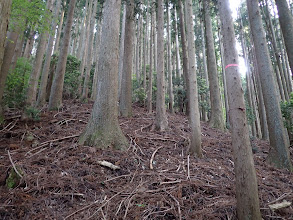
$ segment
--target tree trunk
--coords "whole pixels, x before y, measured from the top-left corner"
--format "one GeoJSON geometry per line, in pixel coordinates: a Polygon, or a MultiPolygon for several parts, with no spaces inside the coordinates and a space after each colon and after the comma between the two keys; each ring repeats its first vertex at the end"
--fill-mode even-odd
{"type": "Polygon", "coordinates": [[[192,0],[186,0],[186,19],[187,17],[186,23],[187,31],[186,33],[188,45],[188,60],[189,66],[188,70],[189,70],[188,74],[189,78],[189,118],[191,130],[190,152],[198,157],[202,157],[201,140],[200,114],[199,110],[198,101],[197,77],[196,74],[195,50],[195,42],[193,20],[192,4],[192,0]]]}
{"type": "Polygon", "coordinates": [[[133,56],[134,31],[134,0],[127,1],[126,12],[125,35],[124,40],[124,42],[123,69],[122,73],[121,88],[119,107],[120,112],[121,116],[128,117],[132,116],[132,76],[133,64],[132,60],[133,56]]]}
{"type": "Polygon", "coordinates": [[[95,62],[96,62],[95,66],[95,70],[93,79],[93,83],[91,97],[92,100],[95,100],[97,95],[97,84],[99,71],[98,67],[99,68],[98,62],[99,62],[100,47],[101,39],[101,29],[102,31],[101,24],[101,17],[98,22],[98,28],[96,40],[96,57],[95,62]]]}
{"type": "MultiPolygon", "coordinates": [[[[26,105],[28,106],[32,106],[35,104],[37,93],[37,89],[41,71],[43,60],[43,59],[48,41],[49,36],[48,32],[45,32],[40,35],[40,38],[36,55],[35,61],[33,67],[32,73],[31,73],[29,81],[29,85],[26,96],[26,105]]],[[[53,0],[48,0],[47,5],[48,10],[51,10],[53,0]]],[[[22,116],[25,117],[25,115],[22,116]]]]}
{"type": "Polygon", "coordinates": [[[88,47],[87,51],[87,55],[86,60],[87,58],[86,71],[84,81],[83,90],[81,98],[85,100],[88,99],[89,86],[90,74],[92,64],[93,48],[94,32],[96,17],[97,5],[97,1],[94,1],[93,9],[92,11],[90,24],[89,33],[88,47]]]}
{"type": "Polygon", "coordinates": [[[82,58],[82,50],[84,43],[85,36],[86,32],[86,29],[87,19],[89,19],[87,15],[88,13],[88,1],[90,0],[86,0],[85,5],[84,15],[82,23],[79,25],[81,25],[80,29],[79,42],[77,54],[77,59],[81,60],[82,58]]]}
{"type": "Polygon", "coordinates": [[[61,12],[61,15],[60,20],[58,26],[56,38],[54,48],[54,54],[58,53],[59,51],[59,47],[61,35],[63,24],[65,12],[66,1],[63,1],[63,8],[61,12]]]}
{"type": "Polygon", "coordinates": [[[69,6],[66,25],[65,24],[65,29],[63,39],[63,43],[60,52],[57,65],[56,72],[51,90],[49,102],[49,108],[50,110],[57,109],[62,106],[62,95],[63,91],[64,79],[66,64],[67,60],[68,50],[70,39],[70,35],[73,22],[75,4],[76,0],[71,0],[69,6]]]}
{"type": "Polygon", "coordinates": [[[210,98],[211,108],[211,113],[209,121],[209,125],[212,127],[217,128],[223,131],[224,129],[224,122],[222,108],[220,93],[219,83],[217,71],[217,66],[215,53],[214,42],[212,27],[212,23],[210,13],[210,9],[209,3],[210,5],[210,0],[207,0],[203,1],[204,12],[205,30],[206,45],[207,51],[207,63],[209,83],[210,98]]]}
{"type": "Polygon", "coordinates": [[[255,52],[258,65],[259,74],[262,85],[263,94],[267,117],[269,132],[270,144],[271,146],[268,159],[272,163],[277,167],[288,168],[289,170],[293,170],[292,165],[290,160],[289,149],[289,141],[284,126],[279,102],[275,86],[273,74],[274,74],[272,64],[271,62],[265,34],[260,13],[258,2],[251,0],[247,0],[247,4],[250,24],[252,34],[255,47],[255,52]]]}
{"type": "Polygon", "coordinates": [[[149,113],[152,113],[152,96],[153,78],[153,63],[154,59],[153,54],[154,32],[155,32],[154,28],[155,8],[154,10],[155,5],[153,1],[151,4],[151,23],[150,40],[150,60],[149,77],[148,91],[147,100],[147,109],[149,113]]]}
{"type": "Polygon", "coordinates": [[[218,2],[219,6],[219,11],[221,22],[221,29],[223,37],[224,53],[224,59],[226,71],[226,76],[228,99],[230,109],[229,113],[231,126],[232,138],[232,146],[234,158],[236,182],[237,215],[239,220],[261,220],[261,215],[259,205],[257,182],[253,159],[252,151],[250,143],[248,126],[246,116],[243,90],[241,84],[241,80],[238,65],[238,54],[236,48],[236,43],[233,22],[228,0],[221,0],[218,2]]]}
{"type": "Polygon", "coordinates": [[[168,71],[168,80],[169,86],[168,84],[169,102],[169,109],[170,113],[174,113],[173,103],[174,103],[173,87],[172,76],[172,67],[171,50],[171,39],[170,22],[170,13],[169,4],[166,5],[167,9],[167,57],[168,65],[167,63],[168,71]]]}
{"type": "Polygon", "coordinates": [[[100,76],[97,83],[99,91],[97,95],[89,122],[85,130],[79,139],[79,143],[83,145],[94,146],[101,148],[105,148],[112,145],[114,148],[123,150],[127,149],[128,145],[126,137],[123,134],[118,122],[118,108],[117,104],[118,98],[118,66],[119,44],[120,11],[121,7],[121,0],[109,0],[104,2],[104,10],[100,52],[99,63],[100,76]]]}
{"type": "Polygon", "coordinates": [[[92,13],[92,6],[93,0],[89,0],[89,6],[87,10],[87,15],[85,37],[84,42],[82,42],[82,51],[80,68],[80,72],[78,88],[78,94],[82,99],[82,93],[83,89],[82,82],[84,82],[85,74],[85,70],[86,62],[88,54],[89,43],[90,33],[90,24],[92,13]]]}
{"type": "Polygon", "coordinates": [[[165,82],[164,61],[164,4],[163,0],[158,0],[157,2],[158,6],[157,11],[157,35],[158,33],[157,40],[157,52],[158,56],[157,65],[157,86],[156,107],[156,112],[155,125],[156,129],[163,131],[167,128],[168,124],[166,113],[165,100],[165,82]]]}
{"type": "Polygon", "coordinates": [[[275,0],[277,7],[279,16],[279,20],[285,43],[286,48],[288,56],[290,67],[292,71],[293,69],[293,17],[291,12],[290,11],[286,0],[275,0]]]}
{"type": "Polygon", "coordinates": [[[120,38],[120,42],[119,57],[118,75],[118,98],[120,98],[121,90],[122,75],[123,71],[124,57],[125,39],[125,34],[126,16],[126,5],[124,2],[123,7],[123,14],[120,38]]]}
{"type": "Polygon", "coordinates": [[[262,83],[262,87],[264,102],[266,109],[267,119],[269,132],[270,144],[271,146],[268,158],[271,163],[278,167],[287,168],[290,170],[293,170],[292,165],[290,159],[288,147],[289,147],[289,141],[284,126],[277,93],[275,88],[275,84],[273,74],[274,74],[272,65],[267,44],[258,2],[251,0],[247,0],[248,11],[251,30],[255,47],[256,58],[259,65],[258,64],[259,75],[262,83]]]}
{"type": "Polygon", "coordinates": [[[183,60],[183,74],[184,82],[186,89],[186,94],[187,98],[186,103],[186,114],[189,115],[189,106],[188,108],[190,96],[189,81],[189,77],[188,70],[189,66],[188,59],[188,55],[187,46],[185,29],[184,12],[184,7],[182,3],[182,0],[179,0],[179,19],[180,23],[181,39],[182,48],[183,60]]]}
{"type": "Polygon", "coordinates": [[[180,78],[182,74],[181,71],[181,62],[179,50],[179,46],[178,33],[177,16],[177,11],[175,7],[174,7],[175,25],[175,40],[176,56],[176,77],[179,78],[180,78]]]}
{"type": "MultiPolygon", "coordinates": [[[[53,46],[56,29],[57,21],[58,20],[54,19],[52,21],[51,28],[53,31],[51,35],[49,37],[46,55],[45,62],[42,70],[42,74],[41,78],[40,87],[37,100],[37,106],[40,107],[44,105],[46,101],[46,90],[48,81],[48,77],[50,69],[51,60],[52,56],[53,46]]],[[[52,17],[56,18],[58,14],[61,4],[61,0],[57,0],[56,5],[54,9],[54,16],[52,17]]]]}
{"type": "Polygon", "coordinates": [[[0,2],[0,15],[1,13],[0,22],[0,124],[2,123],[4,119],[3,112],[3,105],[2,101],[3,95],[6,79],[8,73],[2,72],[1,68],[3,63],[3,60],[5,52],[5,42],[7,34],[9,20],[11,7],[12,0],[6,0],[0,2]]]}

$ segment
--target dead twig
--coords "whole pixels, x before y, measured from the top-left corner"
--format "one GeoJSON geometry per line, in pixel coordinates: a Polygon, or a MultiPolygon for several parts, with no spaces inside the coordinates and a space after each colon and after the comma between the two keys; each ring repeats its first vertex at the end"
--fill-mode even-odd
{"type": "Polygon", "coordinates": [[[164,146],[161,146],[155,150],[152,155],[150,161],[150,168],[152,171],[153,167],[153,162],[155,155],[159,149],[160,149],[164,146]]]}
{"type": "MultiPolygon", "coordinates": [[[[96,200],[96,201],[76,211],[65,217],[64,220],[67,219],[72,216],[76,214],[93,206],[99,202],[99,200],[96,200]]],[[[122,192],[123,191],[119,192],[106,201],[93,215],[88,218],[89,219],[91,218],[101,209],[111,200],[115,197],[122,193],[122,192]]]]}
{"type": "Polygon", "coordinates": [[[13,167],[13,168],[20,178],[24,178],[23,177],[18,171],[11,157],[9,150],[7,150],[8,156],[11,163],[13,167]]]}

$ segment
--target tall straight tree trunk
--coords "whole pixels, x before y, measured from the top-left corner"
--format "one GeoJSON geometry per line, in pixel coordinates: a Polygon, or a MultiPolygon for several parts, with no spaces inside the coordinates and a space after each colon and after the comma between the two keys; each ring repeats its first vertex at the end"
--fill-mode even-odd
{"type": "Polygon", "coordinates": [[[167,59],[168,65],[167,63],[168,71],[168,83],[169,83],[168,87],[169,101],[169,109],[170,113],[174,113],[173,103],[174,103],[173,87],[172,76],[172,67],[171,50],[171,39],[170,22],[170,13],[169,4],[166,4],[167,10],[167,59]]]}
{"type": "Polygon", "coordinates": [[[166,113],[165,100],[165,82],[164,61],[164,4],[163,0],[158,0],[157,3],[158,6],[157,11],[157,52],[158,56],[157,65],[157,87],[156,106],[156,110],[155,127],[159,130],[163,131],[167,128],[168,124],[166,113]]]}
{"type": "MultiPolygon", "coordinates": [[[[226,126],[225,127],[229,129],[230,125],[229,116],[229,106],[228,101],[227,88],[226,75],[225,71],[224,56],[224,52],[222,36],[220,32],[220,30],[218,30],[219,42],[220,46],[221,62],[222,72],[223,88],[225,108],[226,124],[226,126]]],[[[221,26],[221,22],[222,21],[218,20],[219,26],[221,26]]]]}
{"type": "Polygon", "coordinates": [[[69,45],[70,39],[70,35],[73,22],[75,4],[76,0],[71,0],[69,6],[66,25],[65,26],[63,41],[56,69],[56,72],[51,90],[49,102],[49,108],[50,110],[57,109],[62,106],[62,97],[64,82],[64,78],[67,59],[69,45]]]}
{"type": "Polygon", "coordinates": [[[277,7],[278,11],[279,19],[280,24],[284,39],[287,52],[290,65],[291,71],[293,70],[293,16],[289,9],[288,5],[286,0],[275,0],[277,7]]]}
{"type": "Polygon", "coordinates": [[[98,67],[99,68],[98,62],[99,62],[100,47],[101,39],[101,29],[102,31],[101,24],[101,17],[98,22],[98,28],[96,40],[96,58],[95,62],[96,62],[95,66],[95,70],[93,79],[93,83],[91,97],[92,100],[95,100],[97,95],[97,84],[99,71],[98,67]]]}
{"type": "MultiPolygon", "coordinates": [[[[51,28],[53,31],[51,35],[49,37],[47,49],[46,56],[44,64],[42,71],[41,81],[40,83],[40,87],[37,100],[37,106],[39,106],[40,107],[44,105],[46,101],[46,90],[51,61],[52,57],[53,46],[56,29],[57,21],[58,20],[54,19],[52,21],[51,28]]],[[[61,4],[61,0],[57,0],[56,3],[54,10],[54,16],[52,17],[56,18],[58,14],[61,4]]]]}
{"type": "Polygon", "coordinates": [[[79,43],[77,54],[77,57],[80,61],[82,58],[82,52],[84,44],[85,34],[86,36],[87,19],[89,19],[87,15],[88,13],[88,1],[90,0],[86,0],[84,14],[83,20],[81,24],[80,30],[79,43]]]}
{"type": "Polygon", "coordinates": [[[151,23],[150,40],[150,60],[149,77],[148,91],[147,100],[147,108],[149,113],[152,113],[152,96],[153,78],[153,62],[154,60],[153,53],[154,33],[155,32],[154,27],[154,23],[155,11],[154,6],[155,8],[154,0],[151,5],[151,23]]]}
{"type": "Polygon", "coordinates": [[[89,85],[91,66],[92,62],[93,50],[94,31],[96,18],[97,6],[97,1],[94,1],[93,9],[92,11],[90,24],[89,35],[87,54],[86,67],[86,71],[84,81],[83,90],[81,98],[85,100],[88,98],[89,89],[89,85]]]}
{"type": "Polygon", "coordinates": [[[204,11],[205,31],[206,45],[207,51],[207,63],[209,83],[210,98],[211,108],[211,115],[209,121],[209,125],[212,127],[217,128],[221,130],[224,130],[224,122],[222,108],[220,93],[219,83],[217,71],[216,55],[215,54],[214,40],[212,28],[212,24],[210,12],[210,0],[206,0],[204,1],[203,2],[204,11]]]}
{"type": "Polygon", "coordinates": [[[120,97],[121,91],[121,84],[122,80],[123,66],[124,62],[123,55],[124,57],[125,39],[125,34],[126,16],[126,5],[124,2],[123,7],[123,13],[122,24],[120,37],[120,41],[119,58],[118,81],[118,98],[120,97]]]}
{"type": "Polygon", "coordinates": [[[185,11],[186,9],[186,19],[187,17],[186,23],[187,31],[186,33],[188,45],[188,60],[189,66],[188,70],[189,80],[189,118],[191,130],[190,146],[190,150],[191,154],[195,154],[198,157],[202,157],[201,140],[200,114],[199,110],[198,101],[197,77],[196,74],[195,50],[195,42],[193,20],[192,4],[192,0],[186,0],[185,11]]]}
{"type": "Polygon", "coordinates": [[[183,76],[186,89],[187,98],[186,105],[186,114],[189,115],[189,106],[188,108],[190,96],[189,81],[189,74],[188,72],[189,68],[188,55],[186,37],[185,29],[184,10],[182,0],[179,0],[179,19],[180,23],[181,39],[182,48],[183,60],[183,76]]]}
{"type": "Polygon", "coordinates": [[[85,79],[85,70],[88,53],[89,46],[90,30],[90,26],[92,14],[92,8],[93,0],[89,0],[89,4],[87,14],[86,26],[86,30],[84,42],[82,45],[82,52],[80,68],[80,72],[78,88],[78,93],[81,98],[82,98],[82,94],[83,88],[82,83],[85,79]]]}
{"type": "Polygon", "coordinates": [[[117,149],[125,150],[128,146],[128,141],[122,132],[118,122],[118,108],[117,104],[118,98],[118,66],[119,44],[120,14],[121,4],[121,0],[107,0],[104,4],[103,22],[99,60],[99,66],[100,74],[98,78],[98,84],[97,82],[99,92],[97,94],[92,113],[90,117],[89,122],[85,130],[79,140],[79,144],[98,147],[99,148],[105,148],[111,146],[117,149]]]}
{"type": "Polygon", "coordinates": [[[221,28],[223,37],[224,55],[224,59],[226,71],[226,78],[228,94],[228,98],[230,109],[229,113],[231,125],[232,137],[232,146],[235,166],[236,186],[237,214],[239,220],[262,220],[260,211],[256,176],[253,159],[252,151],[249,138],[249,133],[245,109],[244,97],[238,65],[238,54],[236,48],[236,42],[233,22],[228,0],[221,0],[218,2],[219,6],[219,12],[221,20],[221,28]]]}
{"type": "Polygon", "coordinates": [[[59,49],[59,47],[61,35],[63,25],[64,17],[65,13],[66,1],[63,1],[63,8],[61,12],[61,15],[60,20],[58,26],[56,38],[54,48],[54,54],[58,53],[59,49]]]}
{"type": "Polygon", "coordinates": [[[136,55],[135,70],[136,78],[138,82],[140,81],[140,77],[139,64],[140,61],[139,56],[141,36],[140,37],[141,21],[141,16],[143,15],[140,15],[137,22],[137,30],[136,37],[137,35],[136,42],[136,46],[135,51],[136,49],[136,55]]]}
{"type": "MultiPolygon", "coordinates": [[[[146,94],[147,90],[147,67],[146,69],[147,63],[147,49],[148,33],[147,35],[148,31],[148,16],[146,16],[146,23],[144,29],[144,34],[143,51],[143,87],[146,94]]],[[[147,11],[148,9],[149,7],[149,3],[147,3],[147,11]]],[[[149,12],[145,12],[147,13],[149,12]]]]}
{"type": "Polygon", "coordinates": [[[134,0],[130,0],[127,2],[126,11],[125,36],[124,41],[124,47],[123,64],[123,68],[121,84],[120,102],[119,103],[120,112],[121,116],[128,117],[132,116],[132,80],[131,82],[133,68],[133,64],[132,60],[133,56],[134,31],[134,0]]]}
{"type": "Polygon", "coordinates": [[[0,2],[0,15],[1,13],[0,22],[0,124],[2,123],[4,119],[3,112],[3,101],[2,103],[4,89],[7,76],[8,73],[2,72],[1,68],[3,63],[4,53],[5,55],[5,42],[7,34],[9,20],[11,7],[12,0],[6,0],[0,2]]]}
{"type": "Polygon", "coordinates": [[[175,40],[176,56],[176,77],[179,78],[180,78],[182,74],[181,71],[181,62],[179,48],[179,42],[178,33],[177,16],[177,11],[175,7],[174,6],[174,10],[175,22],[174,20],[175,28],[175,40]]]}
{"type": "MultiPolygon", "coordinates": [[[[48,41],[49,36],[48,32],[45,32],[40,35],[40,40],[39,42],[35,60],[33,67],[33,69],[29,79],[29,85],[26,96],[26,104],[27,106],[31,106],[35,105],[37,94],[37,89],[42,67],[43,59],[48,41]]],[[[47,3],[47,7],[50,11],[51,9],[53,0],[48,0],[47,3]]],[[[22,116],[25,117],[25,115],[22,116]]]]}
{"type": "Polygon", "coordinates": [[[283,122],[280,106],[275,86],[273,74],[274,74],[272,65],[267,44],[264,30],[259,6],[257,1],[251,0],[247,0],[247,4],[250,24],[252,34],[255,47],[256,58],[259,65],[258,64],[259,75],[262,83],[262,87],[264,102],[266,109],[267,119],[269,132],[270,146],[271,146],[268,158],[271,163],[278,167],[287,168],[290,170],[293,170],[288,149],[289,145],[289,141],[284,127],[283,122]]]}

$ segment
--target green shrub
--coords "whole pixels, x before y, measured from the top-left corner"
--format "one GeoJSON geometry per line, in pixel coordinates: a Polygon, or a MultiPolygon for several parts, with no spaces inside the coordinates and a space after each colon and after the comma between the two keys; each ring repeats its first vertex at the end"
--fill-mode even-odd
{"type": "Polygon", "coordinates": [[[282,115],[284,119],[284,125],[288,130],[291,141],[293,137],[293,104],[293,93],[291,93],[289,102],[287,101],[281,102],[281,107],[282,115]]]}
{"type": "Polygon", "coordinates": [[[22,57],[17,60],[16,67],[13,71],[10,72],[7,78],[5,86],[4,97],[4,104],[11,108],[20,108],[24,106],[24,104],[26,96],[26,89],[28,88],[29,78],[30,74],[32,70],[32,66],[28,59],[22,57]]]}
{"type": "Polygon", "coordinates": [[[76,57],[69,55],[68,55],[66,67],[66,70],[64,80],[64,85],[63,94],[64,98],[77,98],[79,94],[78,93],[78,85],[79,81],[78,79],[81,73],[80,72],[80,65],[81,61],[79,61],[76,57]]]}

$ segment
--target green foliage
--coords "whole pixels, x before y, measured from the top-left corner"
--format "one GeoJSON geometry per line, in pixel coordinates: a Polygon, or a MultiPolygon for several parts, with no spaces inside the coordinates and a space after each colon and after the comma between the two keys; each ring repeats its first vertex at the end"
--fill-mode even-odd
{"type": "Polygon", "coordinates": [[[5,86],[4,97],[4,104],[11,108],[20,108],[25,105],[24,104],[26,94],[26,90],[28,87],[29,77],[32,70],[32,66],[30,62],[25,58],[19,58],[16,64],[16,68],[8,75],[5,86]]]}
{"type": "Polygon", "coordinates": [[[27,106],[29,107],[25,107],[24,112],[25,110],[25,114],[26,116],[34,121],[38,121],[40,120],[39,116],[40,114],[40,110],[31,106],[27,106]]]}
{"type": "Polygon", "coordinates": [[[293,117],[293,93],[291,93],[290,96],[290,100],[288,101],[281,102],[281,107],[282,115],[284,119],[284,125],[288,130],[291,138],[293,135],[293,117]]]}
{"type": "MultiPolygon", "coordinates": [[[[18,186],[20,182],[20,178],[21,178],[15,171],[12,167],[9,172],[9,174],[6,180],[6,187],[11,188],[9,189],[14,188],[18,186]]],[[[22,175],[23,173],[18,167],[16,168],[18,172],[22,175]]]]}
{"type": "Polygon", "coordinates": [[[198,95],[204,98],[199,99],[199,105],[201,108],[206,110],[207,111],[211,110],[210,109],[208,102],[209,96],[209,90],[206,83],[206,80],[198,76],[197,79],[198,91],[198,95]]]}
{"type": "Polygon", "coordinates": [[[133,102],[138,102],[140,104],[144,104],[145,101],[147,96],[146,95],[146,94],[142,86],[141,87],[142,83],[142,82],[138,80],[135,77],[132,82],[133,86],[133,102]]]}
{"type": "MultiPolygon", "coordinates": [[[[77,98],[79,94],[78,93],[78,79],[81,73],[80,72],[80,67],[81,61],[79,60],[75,57],[71,55],[68,55],[67,60],[65,74],[64,81],[63,94],[64,98],[77,98]]],[[[51,66],[56,66],[58,61],[59,55],[57,54],[53,54],[51,62],[51,66]]]]}
{"type": "Polygon", "coordinates": [[[10,27],[9,25],[10,30],[18,30],[21,32],[25,30],[28,26],[35,30],[38,30],[39,34],[45,31],[49,31],[51,22],[50,21],[52,18],[52,12],[46,8],[46,2],[42,0],[30,0],[32,1],[24,0],[13,0],[12,3],[12,7],[10,21],[10,27]]]}
{"type": "Polygon", "coordinates": [[[78,78],[80,75],[81,74],[79,70],[80,68],[80,63],[81,63],[76,57],[69,55],[68,55],[66,67],[66,69],[64,81],[64,86],[63,95],[67,98],[77,98],[79,94],[78,93],[78,78]]]}

